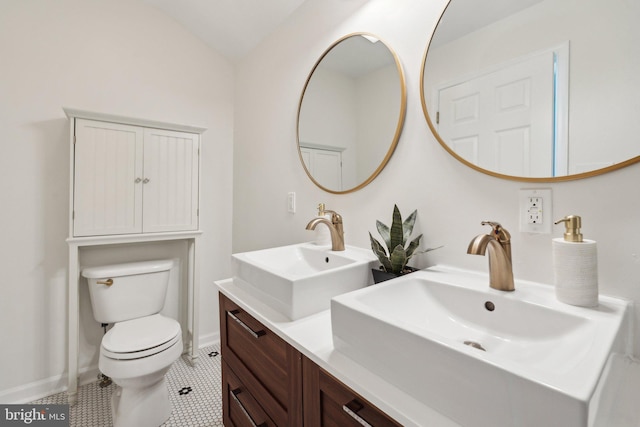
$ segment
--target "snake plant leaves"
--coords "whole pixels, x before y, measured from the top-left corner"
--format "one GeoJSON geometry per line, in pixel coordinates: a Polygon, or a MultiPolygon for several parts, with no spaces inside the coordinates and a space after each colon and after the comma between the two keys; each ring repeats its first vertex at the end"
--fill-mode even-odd
{"type": "Polygon", "coordinates": [[[414,210],[406,219],[403,223],[403,245],[405,244],[411,235],[413,231],[414,226],[417,216],[417,210],[414,210]]]}
{"type": "Polygon", "coordinates": [[[370,237],[371,245],[372,250],[383,266],[385,271],[392,271],[392,267],[390,259],[388,258],[385,250],[381,244],[369,233],[370,237]]]}
{"type": "Polygon", "coordinates": [[[399,245],[404,248],[405,241],[404,237],[403,224],[401,215],[397,205],[394,205],[394,208],[392,224],[390,230],[390,241],[388,247],[390,254],[399,245]]]}
{"type": "Polygon", "coordinates": [[[410,257],[407,257],[407,253],[402,245],[397,245],[392,252],[389,258],[391,265],[391,272],[398,273],[402,272],[408,261],[410,257]]]}
{"type": "Polygon", "coordinates": [[[407,260],[413,256],[415,251],[418,247],[420,243],[420,239],[424,236],[421,234],[418,236],[413,240],[411,242],[407,248],[406,251],[407,260]]]}
{"type": "Polygon", "coordinates": [[[376,222],[376,227],[379,233],[383,239],[387,248],[391,248],[390,235],[390,231],[389,227],[378,220],[376,222]]]}
{"type": "Polygon", "coordinates": [[[386,246],[386,249],[369,233],[373,252],[380,261],[385,271],[399,274],[404,270],[409,260],[416,252],[422,238],[422,234],[415,238],[406,246],[407,242],[412,234],[417,216],[417,210],[413,211],[403,222],[399,208],[394,204],[392,223],[391,228],[379,221],[376,221],[376,227],[386,246]]]}

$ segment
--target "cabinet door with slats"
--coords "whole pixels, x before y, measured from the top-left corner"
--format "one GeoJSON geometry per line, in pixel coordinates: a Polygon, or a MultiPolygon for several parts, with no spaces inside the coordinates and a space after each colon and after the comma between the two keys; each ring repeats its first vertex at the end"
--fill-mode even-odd
{"type": "Polygon", "coordinates": [[[74,151],[75,158],[74,181],[74,236],[85,236],[140,233],[142,229],[142,166],[143,132],[139,127],[81,119],[75,119],[75,133],[76,139],[74,151]]]}
{"type": "Polygon", "coordinates": [[[143,185],[144,191],[143,216],[144,232],[158,232],[196,230],[198,226],[199,135],[188,133],[155,129],[144,129],[144,176],[143,185]]]}

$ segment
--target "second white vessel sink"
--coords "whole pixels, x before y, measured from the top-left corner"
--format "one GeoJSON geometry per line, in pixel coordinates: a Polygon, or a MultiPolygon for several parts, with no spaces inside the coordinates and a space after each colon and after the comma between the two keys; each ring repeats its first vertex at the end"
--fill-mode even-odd
{"type": "Polygon", "coordinates": [[[269,306],[290,319],[295,320],[328,309],[332,297],[367,286],[372,283],[371,270],[379,263],[370,250],[347,246],[344,251],[332,251],[330,246],[319,246],[312,243],[304,243],[236,254],[232,255],[233,277],[238,286],[255,295],[269,306]]]}
{"type": "Polygon", "coordinates": [[[517,282],[514,293],[490,289],[486,275],[439,267],[420,271],[382,284],[333,298],[331,308],[334,347],[338,350],[424,403],[465,426],[589,426],[589,405],[609,356],[614,352],[624,352],[628,303],[614,298],[602,297],[598,308],[581,308],[560,303],[555,298],[553,287],[526,282],[517,282]]]}

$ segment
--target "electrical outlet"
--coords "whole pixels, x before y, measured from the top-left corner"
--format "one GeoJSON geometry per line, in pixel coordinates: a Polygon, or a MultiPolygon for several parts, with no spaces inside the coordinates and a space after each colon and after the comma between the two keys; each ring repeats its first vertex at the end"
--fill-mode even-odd
{"type": "Polygon", "coordinates": [[[520,231],[522,232],[546,234],[550,234],[552,230],[552,194],[551,189],[520,189],[520,231]]]}
{"type": "Polygon", "coordinates": [[[544,219],[543,214],[543,197],[528,197],[526,202],[527,224],[542,224],[544,219]]]}

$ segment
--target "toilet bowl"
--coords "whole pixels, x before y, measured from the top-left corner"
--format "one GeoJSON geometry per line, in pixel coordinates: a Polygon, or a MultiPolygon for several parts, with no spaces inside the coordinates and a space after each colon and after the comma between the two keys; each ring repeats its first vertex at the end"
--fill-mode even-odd
{"type": "Polygon", "coordinates": [[[170,417],[171,411],[165,377],[172,363],[181,355],[183,348],[180,326],[175,320],[157,314],[147,317],[116,323],[112,329],[107,332],[102,341],[99,362],[100,371],[110,377],[118,387],[112,396],[111,405],[114,427],[137,426],[158,426],[163,423],[170,417]]]}
{"type": "Polygon", "coordinates": [[[132,263],[84,269],[82,275],[87,278],[95,319],[102,323],[114,323],[113,327],[103,336],[100,349],[99,370],[112,379],[116,386],[111,399],[111,407],[114,427],[158,427],[171,416],[171,407],[165,377],[173,362],[182,355],[183,347],[181,326],[177,321],[159,313],[164,305],[170,267],[174,266],[172,261],[153,261],[141,263],[132,263]]]}

